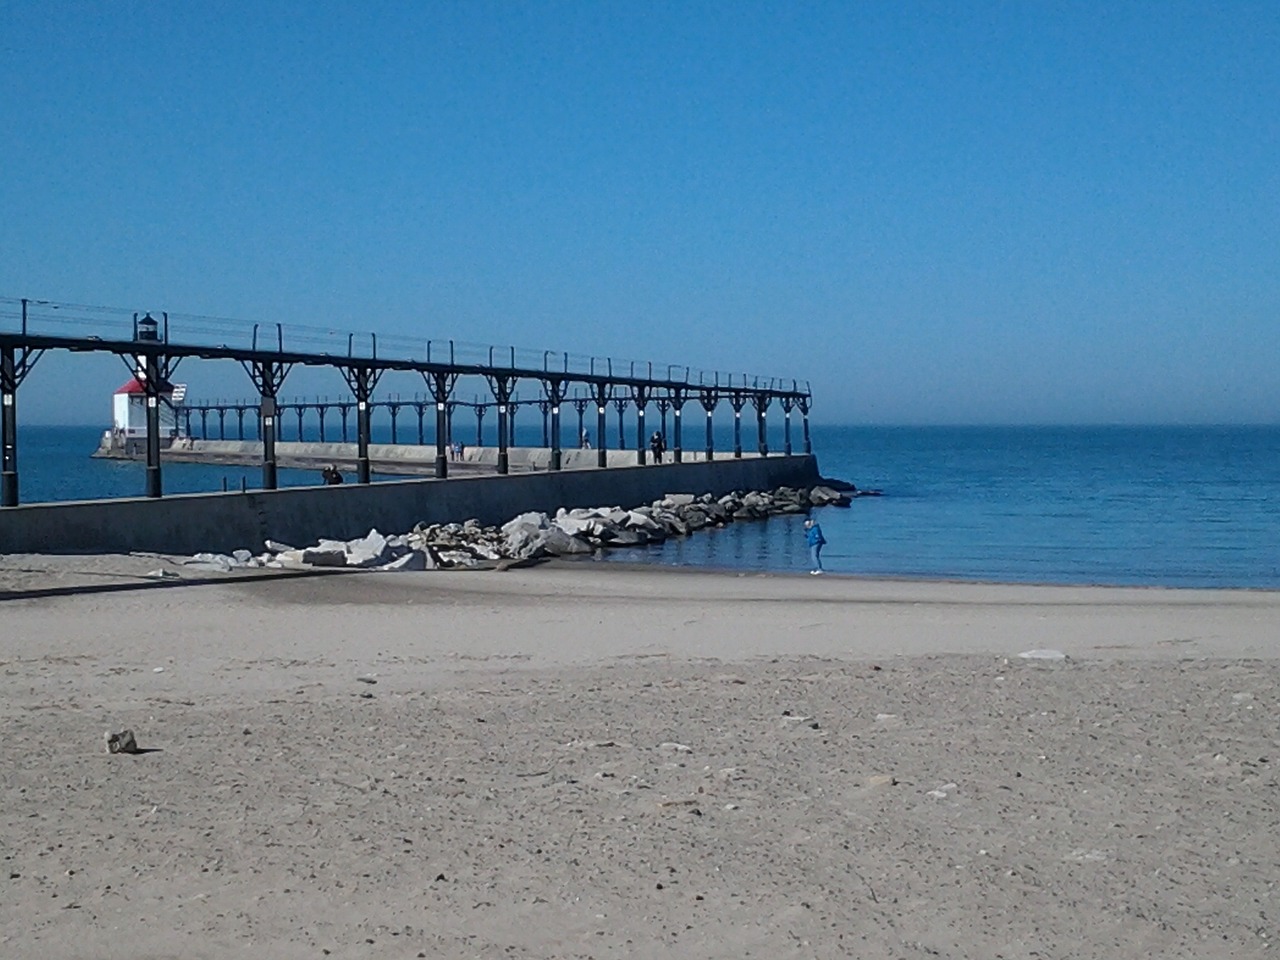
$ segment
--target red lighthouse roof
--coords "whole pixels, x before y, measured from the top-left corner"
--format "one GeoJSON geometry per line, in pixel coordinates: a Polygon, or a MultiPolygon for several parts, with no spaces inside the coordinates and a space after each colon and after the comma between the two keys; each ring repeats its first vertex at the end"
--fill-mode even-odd
{"type": "MultiPolygon", "coordinates": [[[[145,395],[145,389],[143,385],[136,376],[128,381],[115,391],[115,395],[145,395]]],[[[166,383],[162,383],[161,392],[169,393],[173,391],[173,385],[166,383]]]]}

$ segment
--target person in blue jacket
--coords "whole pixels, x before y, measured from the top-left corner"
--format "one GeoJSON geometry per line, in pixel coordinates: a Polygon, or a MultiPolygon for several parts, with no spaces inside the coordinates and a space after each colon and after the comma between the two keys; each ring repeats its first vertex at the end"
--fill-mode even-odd
{"type": "Polygon", "coordinates": [[[811,575],[820,575],[824,572],[822,567],[820,553],[826,542],[819,524],[811,518],[807,518],[804,523],[804,529],[812,563],[811,575]]]}

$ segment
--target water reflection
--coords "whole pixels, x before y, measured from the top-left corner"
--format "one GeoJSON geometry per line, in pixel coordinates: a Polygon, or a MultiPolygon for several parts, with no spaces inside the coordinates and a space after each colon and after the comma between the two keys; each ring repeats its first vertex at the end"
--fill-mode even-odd
{"type": "Polygon", "coordinates": [[[777,572],[803,572],[809,568],[801,515],[786,515],[755,521],[738,521],[722,528],[708,528],[684,538],[674,537],[662,544],[605,551],[601,558],[606,562],[643,563],[682,567],[699,567],[777,572]]]}

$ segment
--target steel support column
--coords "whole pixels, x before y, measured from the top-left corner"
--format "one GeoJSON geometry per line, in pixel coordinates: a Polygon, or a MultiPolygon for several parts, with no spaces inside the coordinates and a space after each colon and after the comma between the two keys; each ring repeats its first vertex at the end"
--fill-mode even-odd
{"type": "Polygon", "coordinates": [[[371,483],[371,468],[369,456],[369,448],[371,432],[371,397],[383,370],[362,364],[342,366],[342,373],[356,401],[357,427],[357,483],[366,484],[371,483]]]}
{"type": "Polygon", "coordinates": [[[9,507],[18,505],[19,501],[16,401],[18,381],[16,352],[13,347],[0,348],[0,448],[3,454],[0,468],[0,506],[9,507]]]}
{"type": "Polygon", "coordinates": [[[562,457],[560,419],[561,405],[564,399],[565,391],[565,384],[563,380],[556,378],[549,378],[544,381],[544,388],[546,392],[546,402],[549,406],[551,451],[550,456],[550,470],[557,471],[562,470],[562,457]]]}
{"type": "Polygon", "coordinates": [[[624,415],[629,402],[626,397],[618,396],[613,396],[613,404],[618,416],[618,444],[617,448],[621,451],[626,450],[624,415]]]}
{"type": "Polygon", "coordinates": [[[259,429],[263,447],[262,478],[263,490],[275,490],[278,486],[278,466],[276,450],[278,419],[278,409],[275,397],[264,392],[261,398],[259,408],[259,429]]]}
{"type": "Polygon", "coordinates": [[[637,464],[646,465],[646,446],[648,438],[645,423],[645,409],[649,401],[648,388],[643,386],[633,386],[632,392],[637,411],[637,464]]]}
{"type": "Polygon", "coordinates": [[[788,456],[792,455],[791,411],[795,403],[794,397],[782,396],[780,402],[784,411],[784,454],[788,456]]]}
{"type": "Polygon", "coordinates": [[[714,438],[713,415],[715,409],[719,402],[719,398],[716,392],[711,390],[700,390],[699,395],[699,400],[706,413],[705,459],[709,462],[714,459],[714,438]]]}
{"type": "Polygon", "coordinates": [[[606,383],[595,383],[594,388],[594,397],[597,407],[597,468],[603,468],[607,467],[607,405],[610,395],[610,385],[606,383]]]}
{"type": "Polygon", "coordinates": [[[806,397],[797,400],[797,406],[800,408],[802,415],[804,451],[806,455],[811,454],[812,450],[809,416],[810,400],[806,397]]]}
{"type": "Polygon", "coordinates": [[[741,434],[741,412],[746,402],[745,396],[739,391],[735,391],[730,394],[730,403],[734,413],[734,458],[741,460],[743,453],[741,434]]]}
{"type": "Polygon", "coordinates": [[[577,430],[575,444],[576,448],[583,448],[583,436],[585,432],[585,413],[590,401],[587,399],[575,395],[571,402],[577,414],[577,430]]]}
{"type": "Polygon", "coordinates": [[[681,388],[676,388],[671,393],[671,403],[673,418],[673,462],[682,462],[683,444],[683,432],[682,407],[688,399],[681,388]]]}
{"type": "Polygon", "coordinates": [[[145,377],[143,384],[146,420],[146,497],[159,499],[162,495],[162,484],[160,458],[160,449],[159,388],[161,384],[161,364],[158,357],[153,353],[147,353],[144,363],[145,377]]]}
{"type": "Polygon", "coordinates": [[[551,404],[550,400],[544,399],[535,402],[541,415],[542,433],[542,448],[547,449],[551,448],[549,419],[551,404]]]}
{"type": "Polygon", "coordinates": [[[401,405],[399,402],[391,402],[386,405],[390,413],[391,425],[391,442],[393,445],[398,444],[398,431],[397,424],[398,416],[401,405]]]}
{"type": "Polygon", "coordinates": [[[450,432],[450,410],[449,397],[457,379],[457,374],[434,371],[429,374],[423,373],[424,380],[435,405],[436,418],[435,423],[435,476],[444,480],[448,475],[448,459],[446,447],[450,432]]]}
{"type": "MultiPolygon", "coordinates": [[[[17,410],[16,397],[18,388],[44,352],[43,349],[35,350],[25,346],[20,351],[11,345],[0,348],[0,507],[18,506],[19,500],[19,486],[17,432],[17,410]]],[[[28,300],[21,300],[21,331],[24,336],[27,332],[28,312],[28,300]]]]}
{"type": "Polygon", "coordinates": [[[758,451],[761,457],[768,457],[767,425],[766,418],[771,396],[768,392],[761,391],[753,394],[752,400],[756,410],[758,438],[758,451]]]}
{"type": "Polygon", "coordinates": [[[246,361],[243,365],[259,394],[259,432],[263,447],[262,475],[263,489],[273,490],[278,488],[278,470],[276,446],[280,431],[278,395],[285,378],[292,366],[273,360],[263,360],[252,363],[246,361]]]}
{"type": "Polygon", "coordinates": [[[497,423],[498,437],[497,473],[504,475],[509,472],[509,418],[511,414],[509,407],[516,378],[503,374],[491,374],[488,379],[497,407],[498,419],[497,423]]]}

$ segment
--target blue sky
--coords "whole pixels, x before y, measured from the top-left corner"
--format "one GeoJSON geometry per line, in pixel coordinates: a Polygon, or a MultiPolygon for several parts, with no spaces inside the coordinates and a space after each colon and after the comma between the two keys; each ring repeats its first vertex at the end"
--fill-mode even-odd
{"type": "MultiPolygon", "coordinates": [[[[672,361],[811,380],[817,420],[859,423],[1280,422],[1280,7],[1272,3],[826,3],[285,3],[0,2],[0,294],[672,361]]],[[[21,390],[23,422],[106,421],[119,362],[47,356],[21,390]]],[[[248,379],[232,370],[185,367],[193,395],[249,395],[248,379]]],[[[284,394],[340,391],[297,375],[284,394]]]]}

